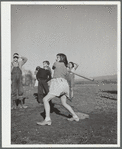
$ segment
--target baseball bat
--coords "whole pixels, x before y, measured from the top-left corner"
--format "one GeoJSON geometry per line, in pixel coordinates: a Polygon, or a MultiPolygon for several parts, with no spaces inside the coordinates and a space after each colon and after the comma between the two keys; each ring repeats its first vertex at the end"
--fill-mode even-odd
{"type": "Polygon", "coordinates": [[[76,73],[71,71],[72,73],[78,76],[88,80],[90,81],[94,81],[94,79],[85,77],[76,73]]]}

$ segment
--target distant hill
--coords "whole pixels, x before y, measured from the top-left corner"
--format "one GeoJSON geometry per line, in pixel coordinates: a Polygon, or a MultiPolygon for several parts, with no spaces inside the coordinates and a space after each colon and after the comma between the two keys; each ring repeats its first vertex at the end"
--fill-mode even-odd
{"type": "Polygon", "coordinates": [[[85,84],[95,84],[97,82],[110,83],[117,83],[117,75],[106,75],[108,76],[103,76],[93,77],[94,81],[89,81],[85,79],[75,79],[75,83],[78,84],[80,83],[85,84]]]}
{"type": "Polygon", "coordinates": [[[110,79],[114,80],[112,79],[117,79],[117,75],[108,75],[106,76],[102,76],[94,77],[95,80],[106,80],[104,79],[108,80],[112,80],[110,79]]]}

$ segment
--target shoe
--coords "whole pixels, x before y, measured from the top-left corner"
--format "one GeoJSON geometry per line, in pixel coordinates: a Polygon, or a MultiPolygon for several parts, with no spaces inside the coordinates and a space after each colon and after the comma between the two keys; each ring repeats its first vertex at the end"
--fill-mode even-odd
{"type": "Polygon", "coordinates": [[[29,106],[24,106],[23,104],[22,108],[27,108],[29,106]]]}
{"type": "Polygon", "coordinates": [[[47,125],[51,125],[51,120],[47,121],[43,120],[45,121],[39,122],[37,122],[37,125],[43,125],[41,126],[47,125]]]}
{"type": "Polygon", "coordinates": [[[77,116],[76,118],[72,117],[73,118],[69,118],[66,120],[73,121],[79,121],[79,118],[77,116]]]}

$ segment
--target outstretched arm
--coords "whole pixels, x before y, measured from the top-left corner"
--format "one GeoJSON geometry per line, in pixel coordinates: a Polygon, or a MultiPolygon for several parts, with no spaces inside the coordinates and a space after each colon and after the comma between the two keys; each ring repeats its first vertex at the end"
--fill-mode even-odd
{"type": "Polygon", "coordinates": [[[36,69],[34,72],[34,75],[36,75],[38,71],[36,69]]]}
{"type": "Polygon", "coordinates": [[[56,62],[55,62],[52,67],[53,71],[56,67],[56,62]]]}
{"type": "Polygon", "coordinates": [[[76,70],[77,69],[79,65],[75,63],[74,64],[74,69],[76,70]]]}
{"type": "Polygon", "coordinates": [[[20,56],[20,57],[22,60],[21,65],[24,65],[27,61],[28,59],[26,57],[20,56]]]}

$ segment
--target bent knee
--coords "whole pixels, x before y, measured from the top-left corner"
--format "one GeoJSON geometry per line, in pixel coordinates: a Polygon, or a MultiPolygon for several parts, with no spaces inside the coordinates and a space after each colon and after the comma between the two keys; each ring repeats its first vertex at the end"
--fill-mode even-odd
{"type": "Polygon", "coordinates": [[[49,102],[49,101],[56,96],[49,94],[48,94],[43,98],[43,102],[49,102]]]}
{"type": "Polygon", "coordinates": [[[48,100],[48,98],[44,97],[43,100],[43,102],[47,102],[48,100]]]}

